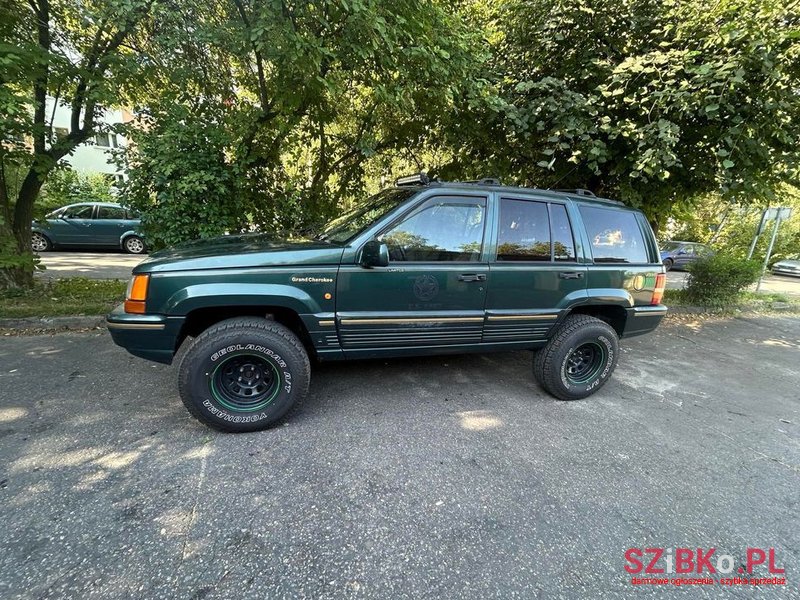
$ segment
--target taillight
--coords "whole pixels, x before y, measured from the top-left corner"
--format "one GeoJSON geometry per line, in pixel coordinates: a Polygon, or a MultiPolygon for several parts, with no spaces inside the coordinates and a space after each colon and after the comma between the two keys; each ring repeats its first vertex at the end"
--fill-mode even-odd
{"type": "Polygon", "coordinates": [[[140,274],[133,277],[129,283],[126,294],[126,299],[124,305],[124,309],[126,313],[130,313],[141,314],[145,313],[145,304],[149,282],[149,274],[140,274]]]}
{"type": "Polygon", "coordinates": [[[655,287],[651,301],[651,305],[659,305],[663,298],[666,282],[666,276],[663,272],[656,275],[655,287]]]}

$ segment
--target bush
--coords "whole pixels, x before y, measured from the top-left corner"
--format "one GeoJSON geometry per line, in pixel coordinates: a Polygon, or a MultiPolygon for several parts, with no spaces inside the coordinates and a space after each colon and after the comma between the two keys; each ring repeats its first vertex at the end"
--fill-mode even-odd
{"type": "Polygon", "coordinates": [[[745,289],[757,281],[761,273],[761,266],[759,262],[752,260],[747,260],[723,254],[718,254],[698,261],[688,266],[689,274],[684,296],[687,302],[699,305],[721,307],[731,306],[737,302],[745,289]]]}

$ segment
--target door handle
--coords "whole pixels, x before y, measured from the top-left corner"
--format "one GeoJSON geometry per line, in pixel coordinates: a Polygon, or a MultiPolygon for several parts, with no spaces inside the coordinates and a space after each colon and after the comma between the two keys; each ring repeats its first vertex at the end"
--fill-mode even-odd
{"type": "Polygon", "coordinates": [[[559,278],[564,279],[583,279],[584,273],[579,271],[577,272],[572,271],[572,272],[565,271],[563,272],[559,272],[559,278]]]}
{"type": "Polygon", "coordinates": [[[460,281],[469,282],[473,282],[486,281],[486,274],[460,274],[457,279],[460,281]]]}

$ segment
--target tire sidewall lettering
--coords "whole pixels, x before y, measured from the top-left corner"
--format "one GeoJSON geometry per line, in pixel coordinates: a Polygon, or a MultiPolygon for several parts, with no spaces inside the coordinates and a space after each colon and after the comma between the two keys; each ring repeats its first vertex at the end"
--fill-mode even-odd
{"type": "Polygon", "coordinates": [[[287,369],[287,363],[282,357],[271,349],[262,345],[247,343],[249,344],[232,344],[218,350],[210,355],[210,359],[212,363],[231,353],[240,351],[247,352],[253,352],[263,354],[272,359],[282,369],[287,369]]]}
{"type": "Polygon", "coordinates": [[[223,359],[235,353],[248,354],[259,354],[265,357],[273,366],[277,367],[280,387],[278,395],[269,406],[255,414],[238,413],[221,407],[213,398],[207,397],[203,399],[201,406],[215,418],[231,423],[240,424],[253,423],[272,418],[270,409],[274,406],[279,405],[291,395],[293,388],[293,378],[290,367],[281,355],[264,345],[248,343],[238,343],[236,344],[229,344],[211,353],[208,358],[211,368],[207,370],[206,375],[209,382],[216,365],[223,359]]]}

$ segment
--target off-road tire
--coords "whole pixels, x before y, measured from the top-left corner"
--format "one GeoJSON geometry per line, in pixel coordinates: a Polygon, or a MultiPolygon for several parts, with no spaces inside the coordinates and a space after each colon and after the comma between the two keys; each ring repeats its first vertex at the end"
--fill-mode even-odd
{"type": "Polygon", "coordinates": [[[278,423],[307,396],[310,382],[310,363],[305,349],[295,334],[283,325],[264,318],[252,317],[240,317],[222,321],[214,325],[189,342],[189,346],[180,359],[178,367],[179,390],[182,401],[190,413],[201,422],[213,428],[228,432],[245,432],[263,430],[278,423]],[[252,397],[243,395],[252,392],[252,397]]]}
{"type": "Polygon", "coordinates": [[[585,398],[599,390],[608,381],[618,362],[619,352],[618,336],[612,327],[602,320],[586,315],[570,315],[556,330],[546,346],[536,353],[533,364],[534,377],[545,390],[557,398],[564,400],[575,400],[585,398]],[[581,354],[585,352],[593,352],[593,361],[584,379],[573,378],[569,371],[573,364],[570,359],[575,359],[576,353],[581,354]]]}

